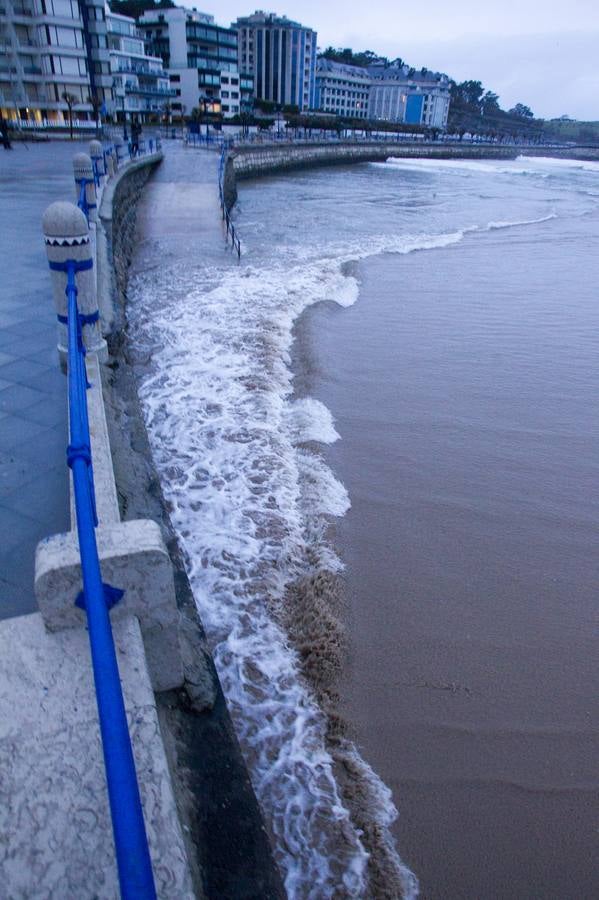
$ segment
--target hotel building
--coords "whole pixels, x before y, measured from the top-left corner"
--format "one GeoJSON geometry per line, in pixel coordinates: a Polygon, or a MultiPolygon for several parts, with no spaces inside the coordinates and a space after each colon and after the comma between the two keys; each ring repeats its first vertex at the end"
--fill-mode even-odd
{"type": "Polygon", "coordinates": [[[372,79],[364,68],[356,66],[342,64],[322,58],[317,61],[316,72],[315,107],[320,110],[341,116],[368,119],[369,96],[372,79]]]}
{"type": "Polygon", "coordinates": [[[381,61],[366,68],[343,64],[322,58],[317,61],[316,74],[316,109],[343,117],[386,121],[442,128],[446,127],[450,101],[449,76],[424,69],[418,72],[405,66],[389,65],[381,61]]]}
{"type": "Polygon", "coordinates": [[[446,128],[450,101],[449,79],[447,75],[423,69],[416,71],[405,66],[389,66],[382,63],[378,63],[368,67],[367,71],[371,79],[369,99],[369,115],[371,119],[442,128],[446,128]]]}
{"type": "Polygon", "coordinates": [[[304,111],[315,107],[316,32],[284,17],[279,17],[274,14],[257,11],[252,15],[237,19],[235,24],[238,34],[238,61],[240,70],[253,73],[256,100],[268,101],[280,105],[293,105],[304,111]]]}

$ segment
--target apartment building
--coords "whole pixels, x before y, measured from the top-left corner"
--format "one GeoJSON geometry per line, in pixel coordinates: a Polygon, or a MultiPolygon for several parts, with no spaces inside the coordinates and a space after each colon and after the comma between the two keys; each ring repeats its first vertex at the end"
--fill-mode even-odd
{"type": "Polygon", "coordinates": [[[316,106],[319,110],[345,117],[386,121],[442,128],[446,128],[450,99],[449,80],[447,75],[422,69],[417,71],[404,65],[390,65],[383,60],[365,68],[348,65],[321,58],[317,61],[316,74],[316,106]]]}
{"type": "Polygon", "coordinates": [[[315,77],[315,108],[333,114],[347,117],[368,119],[369,96],[372,79],[366,70],[361,67],[338,63],[327,59],[322,58],[317,61],[315,77]]]}
{"type": "Polygon", "coordinates": [[[213,16],[196,10],[177,7],[147,11],[139,18],[138,25],[147,42],[149,51],[162,59],[169,74],[171,88],[176,92],[171,105],[173,110],[189,115],[194,108],[222,114],[225,120],[252,108],[254,83],[250,74],[244,74],[238,65],[237,31],[217,25],[213,16]]]}
{"type": "Polygon", "coordinates": [[[63,99],[66,95],[72,103],[73,116],[83,120],[94,119],[96,109],[112,100],[112,78],[110,70],[104,0],[0,0],[0,108],[5,118],[62,124],[68,120],[68,103],[63,99]]]}
{"type": "Polygon", "coordinates": [[[235,27],[238,34],[238,60],[240,70],[253,73],[256,100],[265,100],[280,105],[296,105],[303,111],[313,108],[315,104],[316,34],[313,30],[283,16],[257,11],[253,15],[236,19],[235,27]]]}
{"type": "Polygon", "coordinates": [[[162,114],[167,106],[175,97],[175,91],[170,86],[168,73],[164,70],[162,58],[146,54],[144,40],[133,18],[115,14],[107,9],[106,18],[108,45],[113,83],[114,97],[107,109],[117,121],[129,120],[134,116],[143,122],[162,114]]]}
{"type": "Polygon", "coordinates": [[[369,99],[369,118],[395,122],[441,128],[446,128],[450,101],[449,79],[447,75],[423,69],[417,71],[406,66],[388,65],[382,62],[368,67],[367,71],[371,79],[369,99]]]}

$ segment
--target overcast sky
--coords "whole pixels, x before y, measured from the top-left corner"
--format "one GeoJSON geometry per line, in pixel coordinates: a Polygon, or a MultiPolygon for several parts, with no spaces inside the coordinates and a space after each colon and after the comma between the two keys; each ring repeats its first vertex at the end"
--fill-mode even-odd
{"type": "MultiPolygon", "coordinates": [[[[318,46],[351,47],[355,50],[369,49],[391,58],[399,56],[418,69],[422,66],[446,72],[456,80],[477,79],[500,95],[500,104],[506,109],[519,102],[529,105],[537,116],[549,118],[566,114],[578,119],[599,120],[599,0],[433,0],[422,3],[411,0],[377,0],[351,5],[345,0],[330,0],[326,5],[320,0],[280,0],[276,5],[262,6],[265,10],[287,16],[318,31],[318,46]]],[[[175,2],[213,14],[219,24],[227,25],[238,17],[253,12],[258,4],[241,0],[175,0],[175,2]]]]}

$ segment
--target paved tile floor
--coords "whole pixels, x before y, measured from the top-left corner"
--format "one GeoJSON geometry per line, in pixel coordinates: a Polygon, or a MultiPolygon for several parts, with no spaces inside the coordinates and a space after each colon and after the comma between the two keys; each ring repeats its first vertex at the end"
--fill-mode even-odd
{"type": "Polygon", "coordinates": [[[0,275],[0,619],[36,610],[33,588],[35,546],[42,537],[69,529],[68,472],[66,465],[67,421],[66,380],[58,365],[55,317],[41,226],[42,213],[53,200],[75,199],[71,160],[73,154],[88,146],[74,142],[51,142],[43,144],[14,144],[12,151],[0,150],[0,241],[2,268],[0,275]]]}

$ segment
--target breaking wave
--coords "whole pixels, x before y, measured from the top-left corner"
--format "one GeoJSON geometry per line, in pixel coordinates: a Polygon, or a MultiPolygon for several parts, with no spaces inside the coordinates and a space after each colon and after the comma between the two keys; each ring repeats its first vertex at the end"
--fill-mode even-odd
{"type": "Polygon", "coordinates": [[[487,230],[497,230],[507,228],[543,223],[557,218],[557,214],[553,212],[549,214],[538,218],[512,221],[503,221],[489,222],[487,226],[487,230]]]}
{"type": "MultiPolygon", "coordinates": [[[[361,897],[416,897],[418,881],[399,859],[388,829],[397,814],[390,792],[360,756],[334,713],[335,682],[343,652],[344,634],[338,617],[340,561],[325,538],[329,517],[342,516],[350,506],[349,496],[312,444],[334,442],[338,437],[330,411],[314,398],[293,399],[290,357],[293,323],[307,306],[326,299],[347,307],[357,301],[358,285],[344,264],[357,255],[346,246],[344,254],[327,247],[336,257],[261,268],[196,269],[182,262],[133,276],[129,288],[129,326],[140,378],[139,390],[153,453],[228,704],[274,844],[275,853],[290,898],[361,897]]],[[[447,234],[378,238],[361,247],[358,255],[392,251],[404,253],[447,246],[462,240],[463,230],[447,234]]]]}
{"type": "Polygon", "coordinates": [[[550,177],[550,172],[534,167],[532,159],[521,157],[514,161],[503,162],[491,159],[483,160],[449,159],[431,159],[401,158],[391,157],[384,162],[375,162],[370,165],[415,170],[422,170],[445,169],[454,170],[457,174],[464,173],[465,177],[472,173],[502,175],[535,176],[544,179],[550,177]],[[521,165],[515,165],[516,161],[521,165]],[[526,166],[521,164],[527,162],[526,166]]]}

